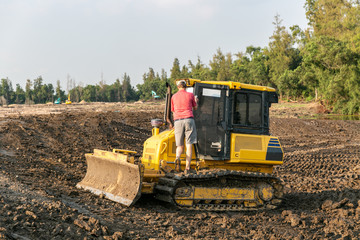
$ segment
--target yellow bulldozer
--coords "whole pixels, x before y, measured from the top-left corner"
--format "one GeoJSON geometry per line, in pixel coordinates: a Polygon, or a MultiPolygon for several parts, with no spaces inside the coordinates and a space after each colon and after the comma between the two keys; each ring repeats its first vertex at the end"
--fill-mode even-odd
{"type": "Polygon", "coordinates": [[[194,147],[191,165],[197,173],[184,174],[181,170],[185,169],[185,153],[181,157],[181,161],[175,161],[176,148],[173,128],[160,132],[160,126],[172,124],[172,116],[170,111],[171,89],[169,85],[167,91],[164,119],[153,119],[151,123],[153,127],[152,136],[145,141],[141,158],[136,158],[134,151],[129,150],[113,149],[113,152],[95,149],[93,153],[86,154],[87,170],[85,177],[77,186],[127,206],[131,206],[139,199],[142,194],[152,194],[157,199],[171,203],[182,209],[225,211],[231,211],[265,209],[273,209],[281,204],[283,193],[283,186],[281,180],[272,174],[274,166],[283,164],[283,151],[278,138],[269,134],[269,109],[272,103],[278,103],[278,97],[274,88],[240,83],[236,82],[203,81],[195,79],[178,79],[186,81],[187,86],[186,90],[194,93],[198,98],[198,109],[193,111],[197,130],[198,142],[194,147]]]}

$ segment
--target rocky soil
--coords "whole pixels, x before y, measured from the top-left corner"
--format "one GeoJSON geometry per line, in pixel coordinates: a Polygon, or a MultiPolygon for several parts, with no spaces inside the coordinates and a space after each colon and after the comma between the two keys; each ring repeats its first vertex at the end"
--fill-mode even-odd
{"type": "Polygon", "coordinates": [[[125,208],[119,204],[76,188],[75,185],[84,177],[86,170],[85,154],[95,148],[103,149],[122,148],[138,151],[140,157],[142,150],[142,143],[151,135],[150,119],[162,117],[163,102],[152,103],[112,104],[94,104],[11,106],[0,109],[0,239],[200,239],[357,239],[360,234],[360,121],[326,120],[303,119],[298,117],[317,110],[312,106],[297,112],[291,104],[276,108],[276,104],[271,111],[271,134],[279,137],[285,152],[284,164],[275,170],[275,174],[283,180],[286,187],[285,200],[277,210],[238,212],[181,211],[150,196],[143,196],[133,207],[125,208]]]}

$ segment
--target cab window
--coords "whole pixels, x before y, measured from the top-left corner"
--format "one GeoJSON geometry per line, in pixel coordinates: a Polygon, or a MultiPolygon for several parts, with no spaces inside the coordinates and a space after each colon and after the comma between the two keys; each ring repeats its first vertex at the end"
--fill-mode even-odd
{"type": "Polygon", "coordinates": [[[235,96],[234,110],[233,119],[233,124],[237,125],[253,127],[261,127],[262,121],[262,116],[261,112],[262,108],[262,101],[261,103],[262,98],[261,94],[251,93],[236,93],[235,96]]]}

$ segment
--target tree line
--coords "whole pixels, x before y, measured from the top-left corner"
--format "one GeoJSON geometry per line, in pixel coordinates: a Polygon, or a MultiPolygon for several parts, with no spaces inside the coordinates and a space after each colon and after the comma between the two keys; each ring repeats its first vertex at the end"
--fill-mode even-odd
{"type": "MultiPolygon", "coordinates": [[[[93,102],[98,101],[111,102],[145,100],[152,99],[152,90],[162,97],[166,95],[166,82],[170,83],[175,91],[174,80],[180,78],[194,78],[203,80],[232,81],[275,87],[281,99],[286,100],[313,100],[322,101],[331,111],[347,114],[360,113],[360,0],[306,0],[305,6],[308,23],[308,29],[302,29],[296,25],[288,29],[282,25],[282,20],[279,15],[274,17],[274,30],[267,47],[248,46],[243,52],[233,53],[223,53],[219,47],[207,65],[203,63],[199,56],[196,62],[189,61],[183,66],[175,57],[169,76],[163,68],[159,74],[151,68],[143,75],[143,83],[136,85],[136,88],[131,85],[129,76],[125,73],[121,79],[116,79],[114,83],[109,85],[102,81],[98,84],[83,86],[71,83],[68,91],[73,101],[82,101],[93,102]]],[[[32,81],[28,80],[24,91],[18,83],[13,90],[10,79],[1,79],[0,94],[9,103],[43,103],[53,101],[58,98],[64,101],[67,97],[58,80],[56,88],[51,84],[44,84],[43,79],[40,77],[32,81]]]]}

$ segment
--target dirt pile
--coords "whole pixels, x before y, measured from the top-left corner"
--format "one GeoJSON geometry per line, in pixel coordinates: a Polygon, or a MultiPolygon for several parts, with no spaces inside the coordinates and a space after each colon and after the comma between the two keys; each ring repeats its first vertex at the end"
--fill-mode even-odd
{"type": "Polygon", "coordinates": [[[279,137],[285,152],[285,164],[276,169],[275,174],[284,180],[286,188],[284,203],[276,210],[256,212],[206,212],[180,211],[149,196],[144,196],[132,208],[124,208],[119,204],[78,189],[74,186],[85,176],[86,168],[84,154],[96,148],[110,150],[115,147],[138,151],[140,157],[143,143],[151,134],[150,119],[163,117],[161,108],[134,104],[129,107],[117,105],[97,105],[83,104],[66,108],[62,105],[55,114],[51,106],[45,106],[36,114],[23,110],[0,119],[0,239],[132,239],[136,238],[185,239],[312,239],[355,238],[360,235],[360,121],[309,120],[298,119],[293,115],[289,118],[271,118],[271,134],[279,137]]]}

